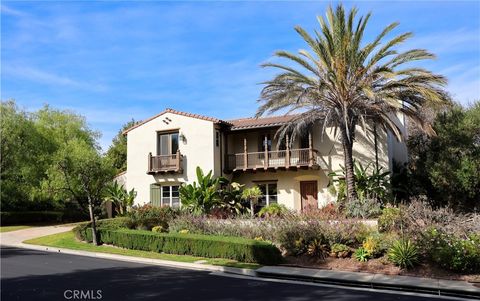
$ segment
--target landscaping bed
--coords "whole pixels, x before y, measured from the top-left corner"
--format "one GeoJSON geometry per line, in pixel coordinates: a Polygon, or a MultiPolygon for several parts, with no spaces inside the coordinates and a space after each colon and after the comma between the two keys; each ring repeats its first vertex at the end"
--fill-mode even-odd
{"type": "Polygon", "coordinates": [[[411,276],[451,280],[460,280],[472,282],[480,282],[480,274],[463,274],[450,271],[441,268],[432,263],[420,263],[415,269],[409,270],[402,269],[387,262],[385,258],[378,258],[372,259],[366,262],[359,262],[353,258],[338,258],[328,257],[323,260],[317,260],[307,256],[296,257],[290,256],[285,258],[285,263],[281,265],[296,267],[313,268],[329,270],[356,272],[362,272],[378,274],[411,276]]]}

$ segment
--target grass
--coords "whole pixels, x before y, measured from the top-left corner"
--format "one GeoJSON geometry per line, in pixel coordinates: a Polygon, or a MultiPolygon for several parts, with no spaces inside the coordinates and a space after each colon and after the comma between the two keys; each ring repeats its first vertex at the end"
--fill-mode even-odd
{"type": "Polygon", "coordinates": [[[128,256],[174,261],[192,263],[202,260],[206,264],[241,268],[256,269],[262,266],[256,264],[239,262],[234,260],[217,258],[206,258],[187,255],[181,255],[160,253],[144,251],[119,248],[112,246],[104,246],[106,245],[97,246],[77,240],[72,231],[71,231],[45,236],[24,241],[24,243],[38,245],[85,251],[104,253],[128,256]]]}
{"type": "Polygon", "coordinates": [[[0,233],[7,232],[9,232],[24,229],[29,228],[32,226],[22,225],[18,225],[16,226],[0,226],[0,233]]]}

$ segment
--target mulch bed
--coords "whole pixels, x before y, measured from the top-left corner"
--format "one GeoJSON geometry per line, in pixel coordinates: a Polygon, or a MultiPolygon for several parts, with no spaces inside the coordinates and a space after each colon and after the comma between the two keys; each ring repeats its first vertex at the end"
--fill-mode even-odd
{"type": "Polygon", "coordinates": [[[452,280],[462,280],[480,284],[480,274],[461,274],[445,270],[433,265],[425,263],[420,264],[411,270],[403,270],[390,263],[384,258],[371,259],[366,262],[360,262],[352,258],[340,258],[328,257],[324,260],[313,259],[307,256],[300,256],[298,257],[286,257],[286,261],[285,266],[291,266],[309,268],[313,268],[329,270],[372,273],[390,275],[400,275],[421,277],[441,279],[452,280]]]}

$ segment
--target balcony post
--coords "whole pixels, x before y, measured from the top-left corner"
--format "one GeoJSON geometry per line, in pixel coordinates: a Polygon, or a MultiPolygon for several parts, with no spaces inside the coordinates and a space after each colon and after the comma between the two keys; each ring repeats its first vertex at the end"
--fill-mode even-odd
{"type": "Polygon", "coordinates": [[[247,149],[247,140],[245,136],[244,141],[244,170],[247,169],[248,165],[247,149]]]}
{"type": "Polygon", "coordinates": [[[176,156],[176,169],[177,171],[180,170],[180,155],[181,157],[180,151],[181,150],[177,149],[176,156]]]}
{"type": "Polygon", "coordinates": [[[268,159],[268,140],[267,135],[265,135],[264,140],[264,169],[267,169],[269,164],[268,159]]]}
{"type": "Polygon", "coordinates": [[[152,170],[152,154],[153,153],[149,152],[148,157],[148,172],[151,172],[152,170]]]}
{"type": "Polygon", "coordinates": [[[308,134],[309,146],[309,165],[312,166],[314,164],[313,151],[312,136],[310,130],[308,134]]]}
{"type": "Polygon", "coordinates": [[[290,143],[289,136],[290,135],[286,134],[286,146],[285,163],[285,167],[288,169],[290,165],[290,143]]]}

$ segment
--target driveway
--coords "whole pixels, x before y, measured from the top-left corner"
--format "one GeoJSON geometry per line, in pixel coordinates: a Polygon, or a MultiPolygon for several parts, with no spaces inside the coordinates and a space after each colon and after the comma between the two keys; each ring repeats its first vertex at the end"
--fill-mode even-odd
{"type": "Polygon", "coordinates": [[[46,226],[30,228],[15,231],[0,233],[0,245],[17,246],[23,246],[22,242],[26,240],[38,237],[69,231],[75,227],[73,226],[56,225],[58,226],[46,226]]]}
{"type": "Polygon", "coordinates": [[[435,297],[423,297],[416,295],[407,295],[396,292],[388,293],[365,289],[353,289],[320,285],[294,283],[287,281],[269,280],[245,277],[227,277],[222,274],[214,274],[204,271],[196,271],[147,265],[143,264],[87,257],[8,247],[1,247],[1,300],[78,300],[82,295],[84,300],[205,300],[213,301],[220,300],[273,300],[277,301],[288,300],[339,300],[373,300],[377,301],[390,300],[406,301],[411,300],[446,300],[435,297]]]}

